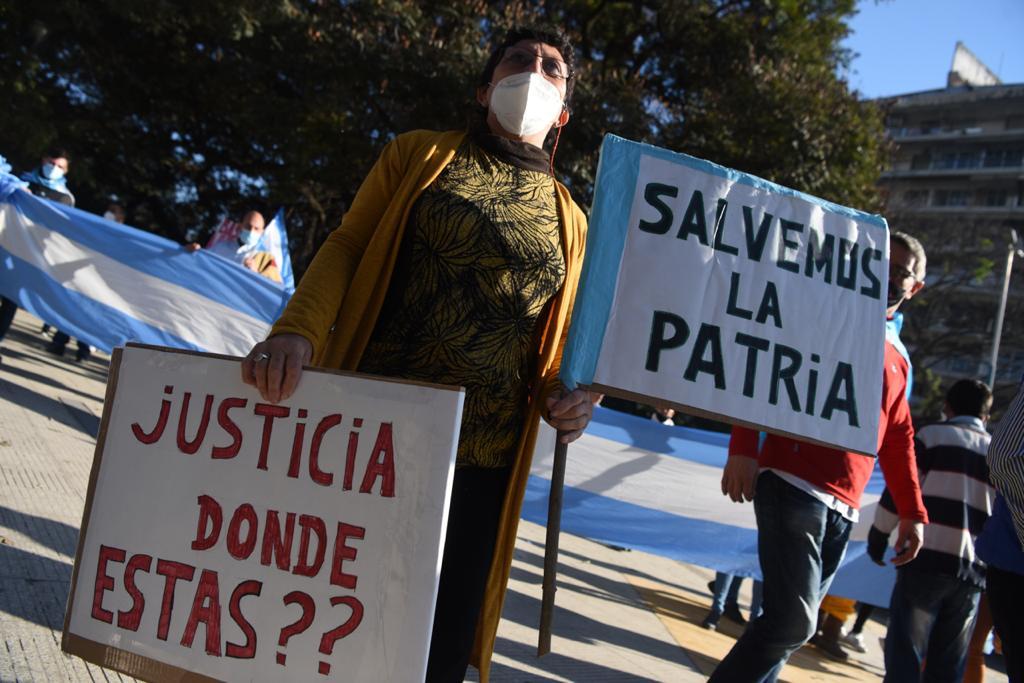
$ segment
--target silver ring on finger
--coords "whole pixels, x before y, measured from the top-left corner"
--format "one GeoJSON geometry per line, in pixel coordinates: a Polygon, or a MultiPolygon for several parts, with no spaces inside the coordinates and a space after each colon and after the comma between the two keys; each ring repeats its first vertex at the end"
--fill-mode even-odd
{"type": "Polygon", "coordinates": [[[259,354],[254,358],[254,362],[259,363],[270,360],[270,354],[264,352],[259,354]]]}

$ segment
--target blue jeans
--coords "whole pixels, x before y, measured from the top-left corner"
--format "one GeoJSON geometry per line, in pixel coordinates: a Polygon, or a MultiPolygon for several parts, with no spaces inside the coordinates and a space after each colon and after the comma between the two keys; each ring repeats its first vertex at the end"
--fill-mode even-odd
{"type": "Polygon", "coordinates": [[[738,593],[742,578],[729,574],[721,572],[716,572],[713,589],[711,611],[717,614],[721,614],[724,610],[725,606],[731,604],[736,604],[738,600],[738,593]]]}
{"type": "Polygon", "coordinates": [[[789,656],[814,635],[818,608],[844,555],[852,523],[814,498],[767,470],[758,477],[754,505],[758,528],[758,549],[763,578],[762,614],[750,623],[739,640],[713,673],[709,681],[713,683],[758,683],[775,681],[789,656]]]}
{"type": "MultiPolygon", "coordinates": [[[[716,571],[712,597],[711,612],[721,615],[727,605],[738,603],[738,593],[743,577],[716,571]]],[[[751,619],[755,618],[760,612],[762,597],[762,586],[760,581],[754,580],[752,586],[752,599],[750,611],[751,619]]]]}
{"type": "Polygon", "coordinates": [[[885,643],[885,683],[896,683],[926,681],[930,683],[961,681],[964,673],[967,649],[981,591],[969,583],[950,576],[917,571],[910,566],[899,569],[891,598],[889,622],[885,643]],[[922,661],[926,667],[922,675],[922,661]]]}

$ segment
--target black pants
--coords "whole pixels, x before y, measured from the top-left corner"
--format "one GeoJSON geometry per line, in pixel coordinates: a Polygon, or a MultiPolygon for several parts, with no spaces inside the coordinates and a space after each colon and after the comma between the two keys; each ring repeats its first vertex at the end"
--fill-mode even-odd
{"type": "MultiPolygon", "coordinates": [[[[54,335],[49,346],[50,351],[59,355],[62,355],[71,336],[61,331],[57,331],[54,335]]],[[[77,346],[76,356],[80,361],[89,357],[91,352],[88,344],[80,340],[76,340],[77,346]]]]}
{"type": "Polygon", "coordinates": [[[1001,639],[1009,683],[1024,683],[1024,610],[1024,575],[1001,570],[990,565],[986,570],[986,587],[991,615],[995,629],[1001,639]]]}
{"type": "Polygon", "coordinates": [[[494,552],[498,524],[510,473],[510,468],[497,469],[467,467],[455,469],[446,537],[432,632],[426,679],[427,683],[461,683],[464,679],[473,643],[487,578],[494,552]]]}
{"type": "Polygon", "coordinates": [[[12,323],[18,308],[15,302],[5,297],[0,296],[0,341],[5,337],[12,323]]]}

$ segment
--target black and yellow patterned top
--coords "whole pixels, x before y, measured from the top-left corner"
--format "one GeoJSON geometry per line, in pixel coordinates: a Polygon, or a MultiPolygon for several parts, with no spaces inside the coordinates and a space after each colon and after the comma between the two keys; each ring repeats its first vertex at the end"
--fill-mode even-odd
{"type": "Polygon", "coordinates": [[[477,132],[467,137],[451,163],[413,205],[386,299],[358,370],[363,372],[413,380],[465,386],[466,392],[456,466],[503,467],[512,463],[524,425],[530,378],[534,376],[538,329],[546,304],[561,288],[565,275],[553,178],[546,172],[548,155],[538,148],[477,132]]]}

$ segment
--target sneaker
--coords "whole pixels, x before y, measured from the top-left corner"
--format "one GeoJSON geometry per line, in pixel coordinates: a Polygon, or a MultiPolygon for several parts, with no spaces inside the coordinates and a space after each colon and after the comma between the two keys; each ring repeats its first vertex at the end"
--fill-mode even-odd
{"type": "Polygon", "coordinates": [[[711,610],[709,612],[701,623],[702,627],[708,630],[716,630],[721,614],[711,610]]]}
{"type": "Polygon", "coordinates": [[[725,606],[722,616],[740,625],[745,625],[747,621],[742,614],[737,604],[733,603],[725,606]]]}
{"type": "Polygon", "coordinates": [[[866,649],[863,636],[861,633],[857,633],[851,632],[840,637],[839,642],[860,653],[866,653],[866,649]]]}
{"type": "Polygon", "coordinates": [[[59,357],[63,356],[65,350],[65,346],[59,346],[51,342],[44,349],[49,353],[59,357]]]}

